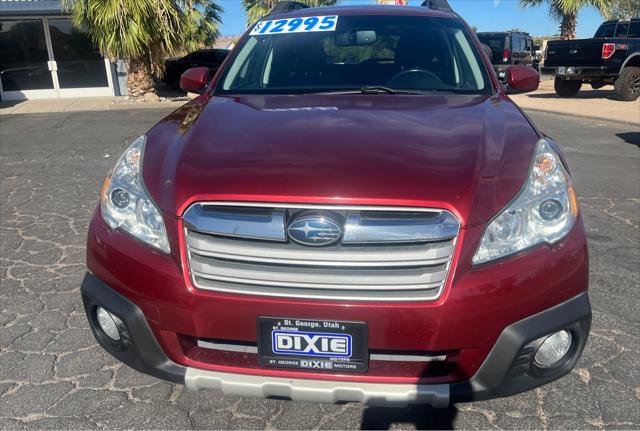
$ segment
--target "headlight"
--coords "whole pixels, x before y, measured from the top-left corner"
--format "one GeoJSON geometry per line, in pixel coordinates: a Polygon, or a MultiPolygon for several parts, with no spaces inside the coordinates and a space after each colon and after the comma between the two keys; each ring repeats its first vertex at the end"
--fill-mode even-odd
{"type": "Polygon", "coordinates": [[[142,158],[146,137],[142,136],[135,140],[119,159],[110,175],[106,178],[101,195],[101,210],[103,218],[112,229],[120,228],[136,238],[169,254],[170,248],[163,219],[159,211],[147,193],[142,183],[141,172],[142,158]]]}
{"type": "Polygon", "coordinates": [[[473,259],[473,264],[479,264],[510,255],[542,243],[552,244],[566,236],[573,226],[578,215],[578,201],[572,181],[556,152],[544,138],[538,142],[527,182],[517,197],[496,217],[492,220],[485,230],[479,247],[473,259]]]}

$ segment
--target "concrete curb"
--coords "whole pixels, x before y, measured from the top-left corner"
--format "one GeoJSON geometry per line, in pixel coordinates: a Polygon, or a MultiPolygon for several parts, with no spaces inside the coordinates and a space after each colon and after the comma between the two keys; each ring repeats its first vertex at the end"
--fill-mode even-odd
{"type": "Polygon", "coordinates": [[[583,114],[579,114],[563,112],[558,110],[554,110],[535,108],[524,107],[517,104],[524,112],[533,111],[539,113],[564,116],[572,118],[577,118],[581,119],[603,121],[626,125],[635,126],[640,130],[640,122],[636,122],[624,120],[614,119],[609,118],[602,116],[589,115],[583,114]]]}
{"type": "MultiPolygon", "coordinates": [[[[603,121],[609,121],[623,124],[640,125],[640,102],[619,102],[606,99],[561,99],[551,98],[547,101],[531,99],[529,95],[515,95],[510,98],[525,111],[535,111],[603,121]]],[[[103,111],[110,110],[161,109],[176,109],[189,101],[185,98],[154,102],[133,102],[121,97],[101,97],[99,98],[56,99],[44,100],[33,100],[17,102],[0,102],[0,116],[9,115],[63,112],[103,111]]],[[[532,94],[539,94],[551,93],[548,89],[541,88],[538,92],[532,94]]]]}
{"type": "Polygon", "coordinates": [[[0,115],[10,115],[63,112],[102,111],[111,110],[150,109],[172,108],[176,109],[186,103],[188,99],[168,100],[156,102],[130,102],[123,98],[109,97],[105,98],[64,99],[34,100],[15,102],[0,102],[0,115]]]}

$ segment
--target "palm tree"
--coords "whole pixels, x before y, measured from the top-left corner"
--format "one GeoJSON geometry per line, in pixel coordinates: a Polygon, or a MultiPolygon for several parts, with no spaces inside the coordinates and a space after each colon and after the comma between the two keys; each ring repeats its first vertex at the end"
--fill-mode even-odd
{"type": "Polygon", "coordinates": [[[612,10],[610,18],[615,19],[631,18],[636,17],[640,17],[640,0],[614,0],[613,3],[612,10]]]}
{"type": "Polygon", "coordinates": [[[570,39],[575,39],[576,35],[576,27],[578,14],[579,10],[586,6],[593,6],[604,16],[608,16],[611,5],[611,0],[520,0],[520,6],[525,7],[539,6],[544,3],[548,3],[549,9],[549,13],[555,20],[560,21],[560,37],[565,40],[570,39]]]}
{"type": "Polygon", "coordinates": [[[154,77],[159,77],[162,73],[164,60],[167,56],[186,50],[197,49],[201,44],[210,45],[218,35],[218,27],[222,10],[213,0],[63,0],[63,4],[70,13],[75,26],[84,30],[104,55],[110,58],[120,58],[126,60],[128,71],[127,81],[130,95],[135,96],[154,91],[154,77]]]}
{"type": "MultiPolygon", "coordinates": [[[[267,15],[270,10],[274,7],[278,0],[241,0],[247,16],[247,25],[250,25],[267,15]]],[[[298,2],[303,3],[311,7],[330,6],[337,4],[337,0],[297,0],[298,2]]]]}

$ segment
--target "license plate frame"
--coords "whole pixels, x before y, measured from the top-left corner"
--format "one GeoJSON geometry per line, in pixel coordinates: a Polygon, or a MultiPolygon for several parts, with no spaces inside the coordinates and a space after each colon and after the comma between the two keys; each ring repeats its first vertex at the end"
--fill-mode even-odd
{"type": "Polygon", "coordinates": [[[269,367],[295,369],[307,371],[325,371],[337,373],[362,373],[368,371],[368,326],[366,322],[297,318],[283,318],[258,316],[257,321],[257,338],[259,362],[261,367],[269,367]]]}

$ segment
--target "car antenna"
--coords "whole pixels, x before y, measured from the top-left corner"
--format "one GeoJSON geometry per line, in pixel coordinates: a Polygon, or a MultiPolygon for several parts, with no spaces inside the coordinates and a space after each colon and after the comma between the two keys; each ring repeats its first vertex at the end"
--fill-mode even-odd
{"type": "Polygon", "coordinates": [[[295,1],[279,1],[270,11],[267,15],[271,15],[279,13],[284,13],[293,11],[303,9],[309,8],[309,6],[303,3],[295,1]]]}
{"type": "Polygon", "coordinates": [[[435,10],[445,11],[455,13],[453,9],[451,7],[447,0],[424,0],[421,6],[429,8],[435,10]]]}

